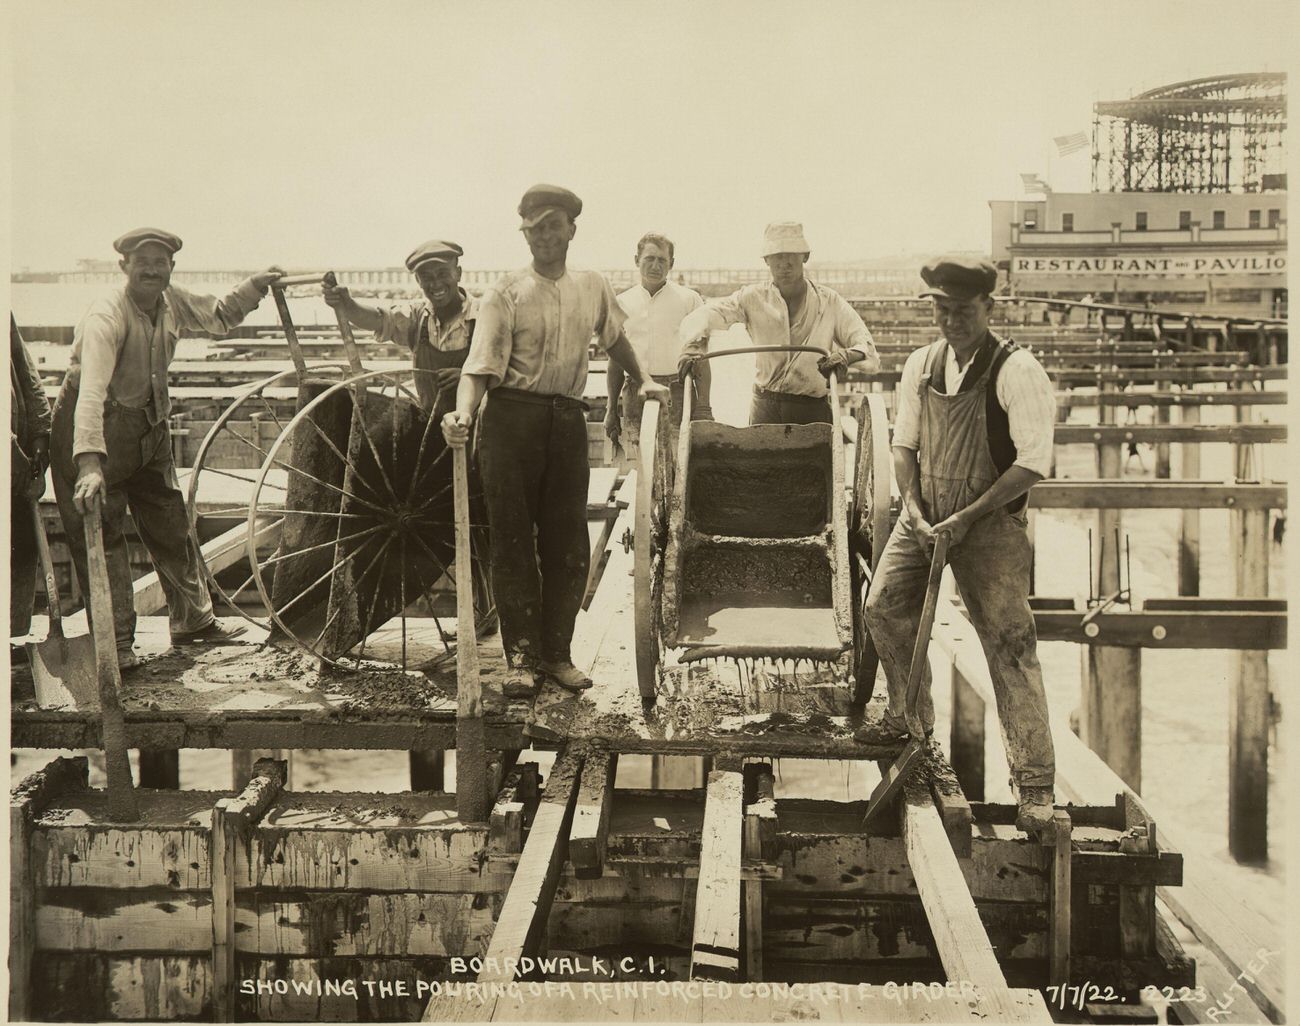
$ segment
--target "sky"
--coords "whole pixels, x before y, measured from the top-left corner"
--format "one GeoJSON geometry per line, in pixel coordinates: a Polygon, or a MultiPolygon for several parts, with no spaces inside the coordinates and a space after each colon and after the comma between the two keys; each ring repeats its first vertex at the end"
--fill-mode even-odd
{"type": "Polygon", "coordinates": [[[177,2],[10,0],[11,265],[16,268],[67,269],[79,258],[112,258],[111,240],[130,228],[146,224],[174,231],[186,240],[178,266],[207,269],[395,266],[425,238],[450,238],[465,247],[464,266],[500,270],[528,262],[515,211],[522,192],[535,181],[565,184],[585,200],[569,263],[603,269],[631,265],[636,239],[647,230],[665,231],[676,243],[679,268],[756,266],[763,226],[773,220],[802,220],[817,262],[989,247],[989,199],[1023,196],[1019,172],[1038,172],[1059,192],[1090,189],[1088,153],[1057,157],[1051,137],[1090,129],[1092,104],[1181,80],[1228,72],[1286,70],[1297,26],[1290,2],[959,3],[953,2],[493,2],[288,0],[177,2]]]}

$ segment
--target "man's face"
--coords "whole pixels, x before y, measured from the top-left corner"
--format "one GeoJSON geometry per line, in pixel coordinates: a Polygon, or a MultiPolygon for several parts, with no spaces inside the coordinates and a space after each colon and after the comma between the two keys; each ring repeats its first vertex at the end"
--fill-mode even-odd
{"type": "Polygon", "coordinates": [[[654,242],[647,242],[642,248],[637,263],[642,283],[648,290],[661,286],[665,281],[672,264],[672,260],[666,248],[654,242]]]}
{"type": "Polygon", "coordinates": [[[174,263],[171,253],[165,246],[156,242],[147,242],[128,253],[120,262],[120,266],[127,275],[129,288],[135,294],[146,299],[155,299],[168,287],[174,263]]]}
{"type": "Polygon", "coordinates": [[[804,265],[808,258],[809,254],[803,253],[779,253],[764,258],[770,272],[773,282],[780,288],[788,287],[795,284],[803,277],[804,265]]]}
{"type": "Polygon", "coordinates": [[[969,345],[983,337],[987,330],[993,301],[991,297],[979,295],[963,300],[940,296],[933,297],[935,321],[947,341],[953,345],[969,345]]]}
{"type": "Polygon", "coordinates": [[[537,224],[523,230],[534,260],[540,263],[555,263],[563,261],[567,255],[568,246],[576,231],[576,225],[562,211],[553,211],[537,224]]]}
{"type": "Polygon", "coordinates": [[[424,294],[435,309],[441,309],[451,304],[457,296],[458,284],[461,277],[461,269],[458,262],[432,261],[420,266],[415,272],[415,276],[424,294]]]}

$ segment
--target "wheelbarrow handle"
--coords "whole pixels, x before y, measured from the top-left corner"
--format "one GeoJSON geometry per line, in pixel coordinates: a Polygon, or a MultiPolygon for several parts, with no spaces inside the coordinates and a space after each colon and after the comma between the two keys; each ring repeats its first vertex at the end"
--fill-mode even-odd
{"type": "Polygon", "coordinates": [[[936,534],[934,547],[921,617],[919,622],[907,684],[905,717],[909,731],[914,739],[919,740],[924,737],[924,727],[920,720],[918,708],[919,693],[928,659],[928,649],[937,607],[942,576],[951,540],[950,532],[945,530],[936,534]]]}

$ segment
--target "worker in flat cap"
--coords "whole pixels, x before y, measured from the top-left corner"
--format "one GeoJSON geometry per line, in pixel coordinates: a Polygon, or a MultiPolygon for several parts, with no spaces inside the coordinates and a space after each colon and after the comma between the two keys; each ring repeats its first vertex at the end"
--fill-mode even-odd
{"type": "Polygon", "coordinates": [[[84,593],[88,593],[83,514],[97,508],[101,511],[120,667],[129,668],[139,661],[133,650],[136,623],[128,548],[124,530],[127,509],[159,575],[167,603],[173,645],[209,643],[244,634],[245,626],[216,619],[174,469],[168,419],[171,411],[167,375],[179,337],[224,335],[243,321],[282,272],[276,266],[248,277],[224,298],[195,294],[170,284],[175,255],[182,247],[181,239],[169,232],[143,227],[125,234],[114,242],[126,283],[94,302],[76,327],[68,370],[54,407],[51,453],[55,492],[74,566],[84,593]]]}
{"type": "Polygon", "coordinates": [[[832,372],[842,379],[853,364],[870,374],[880,365],[869,329],[854,310],[836,291],[808,280],[804,270],[811,253],[801,223],[779,221],[766,226],[761,253],[770,273],[771,281],[746,285],[728,297],[711,300],[683,320],[678,334],[682,346],[679,369],[683,374],[695,366],[707,348],[711,333],[737,323],[744,324],[755,346],[805,346],[827,351],[829,355],[783,351],[756,355],[756,374],[749,424],[783,423],[788,424],[832,423],[828,379],[832,372]]]}
{"type": "MultiPolygon", "coordinates": [[[[986,260],[949,256],[929,261],[920,272],[942,337],[910,354],[902,372],[892,442],[894,470],[902,500],[902,513],[885,546],[866,601],[865,618],[888,679],[889,704],[881,728],[899,740],[906,736],[905,691],[926,589],[934,537],[939,531],[950,533],[949,563],[986,655],[1018,799],[1018,827],[1026,832],[1041,830],[1052,821],[1055,765],[1045,692],[1037,654],[1034,618],[1029,605],[1031,560],[1026,513],[1029,489],[1051,472],[1055,410],[1053,385],[1031,353],[996,335],[989,327],[998,272],[986,260]]],[[[928,665],[918,711],[927,731],[933,730],[934,716],[928,665]]]]}
{"type": "MultiPolygon", "coordinates": [[[[683,284],[669,281],[669,273],[674,263],[675,249],[673,242],[662,233],[647,232],[638,242],[634,259],[640,281],[616,296],[625,317],[624,331],[641,364],[654,380],[669,388],[671,397],[668,424],[669,444],[675,452],[682,410],[682,380],[677,367],[680,348],[678,336],[681,321],[705,302],[697,292],[683,284]]],[[[618,365],[611,363],[607,372],[608,403],[605,420],[606,435],[617,445],[625,442],[633,459],[638,442],[642,407],[637,390],[618,365]]],[[[692,406],[692,420],[711,419],[709,362],[699,364],[692,406]]]]}
{"type": "Polygon", "coordinates": [[[517,210],[533,260],[528,268],[507,274],[482,296],[476,330],[458,387],[456,409],[443,418],[444,435],[451,446],[466,445],[472,421],[483,402],[478,431],[479,456],[492,540],[492,577],[507,665],[506,685],[514,694],[527,690],[542,677],[576,693],[592,686],[587,674],[573,664],[570,648],[577,614],[584,598],[590,556],[586,520],[588,478],[585,388],[588,374],[588,348],[592,340],[637,384],[642,397],[668,401],[668,390],[646,375],[623,331],[624,315],[608,282],[599,273],[569,269],[566,259],[583,203],[573,192],[550,184],[527,189],[517,210]]]}
{"type": "Polygon", "coordinates": [[[476,301],[460,287],[462,247],[453,242],[435,239],[417,246],[404,261],[415,278],[425,298],[418,302],[381,307],[360,303],[344,285],[322,286],[326,304],[342,312],[353,325],[375,333],[376,342],[395,342],[405,346],[412,354],[417,392],[423,407],[440,423],[442,415],[454,408],[456,386],[473,334],[476,317],[476,301]]]}
{"type": "MultiPolygon", "coordinates": [[[[379,307],[359,302],[344,285],[322,285],[323,298],[330,307],[342,311],[353,325],[375,333],[375,342],[397,342],[411,351],[417,395],[432,424],[440,424],[443,416],[455,407],[456,389],[474,332],[477,314],[477,301],[460,287],[462,247],[454,242],[434,238],[416,247],[404,260],[425,297],[422,301],[379,307]]],[[[476,621],[481,628],[489,629],[494,615],[487,565],[490,553],[477,460],[471,453],[468,472],[473,521],[480,526],[474,529],[472,560],[476,621]]]]}

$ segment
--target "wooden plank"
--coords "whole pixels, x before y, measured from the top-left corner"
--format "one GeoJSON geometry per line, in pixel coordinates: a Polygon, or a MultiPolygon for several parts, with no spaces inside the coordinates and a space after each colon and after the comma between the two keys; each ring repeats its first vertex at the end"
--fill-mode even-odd
{"type": "Polygon", "coordinates": [[[1199,406],[1189,405],[1182,408],[1181,422],[1177,424],[1092,424],[1057,425],[1054,430],[1054,443],[1058,445],[1085,444],[1125,444],[1131,442],[1147,444],[1165,442],[1183,445],[1183,477],[1195,480],[1199,475],[1199,458],[1194,468],[1188,461],[1188,448],[1202,444],[1248,443],[1253,444],[1284,442],[1287,438],[1287,424],[1281,423],[1201,424],[1199,406]]]}
{"type": "Polygon", "coordinates": [[[547,919],[565,858],[564,849],[568,836],[580,780],[583,758],[579,752],[566,748],[557,759],[538,807],[490,944],[485,966],[479,976],[479,982],[508,982],[515,976],[515,967],[521,958],[536,954],[545,935],[547,919]]]}
{"type": "Polygon", "coordinates": [[[39,992],[34,1012],[39,1019],[88,1022],[204,1020],[210,1016],[210,959],[205,955],[112,955],[96,953],[45,952],[34,967],[34,980],[39,992]]]}
{"type": "Polygon", "coordinates": [[[1053,829],[1043,840],[1051,839],[1051,846],[1044,845],[1051,872],[1051,895],[1049,949],[1049,982],[1058,986],[1068,985],[1070,978],[1072,919],[1072,865],[1071,820],[1068,811],[1057,809],[1053,817],[1053,829]]]}
{"type": "MultiPolygon", "coordinates": [[[[742,856],[748,861],[775,855],[777,823],[772,766],[765,763],[748,765],[743,770],[746,798],[742,845],[742,856]]],[[[744,881],[742,885],[744,938],[744,979],[758,981],[764,978],[763,936],[764,930],[764,883],[760,881],[744,881]]]]}
{"type": "Polygon", "coordinates": [[[205,890],[210,888],[208,829],[201,826],[134,829],[103,825],[90,829],[82,824],[39,826],[34,832],[31,849],[33,885],[37,887],[107,887],[130,888],[169,887],[179,890],[205,890]]]}
{"type": "Polygon", "coordinates": [[[1232,391],[1117,392],[1097,394],[1074,392],[1056,393],[1057,407],[1072,408],[1120,407],[1133,408],[1161,405],[1185,407],[1190,405],[1219,406],[1286,405],[1288,393],[1284,391],[1265,391],[1242,390],[1232,391]]]}
{"type": "Polygon", "coordinates": [[[523,850],[525,817],[531,813],[530,806],[536,802],[536,786],[537,764],[527,763],[513,768],[507,776],[489,817],[488,847],[490,853],[497,854],[519,853],[523,850]]]}
{"type": "Polygon", "coordinates": [[[741,937],[741,889],[738,871],[742,860],[743,778],[740,772],[717,770],[709,774],[700,859],[700,878],[697,886],[692,951],[691,978],[703,980],[738,980],[740,975],[741,937]]]}
{"type": "Polygon", "coordinates": [[[160,953],[173,952],[206,953],[212,949],[212,898],[206,892],[179,892],[168,890],[120,890],[93,888],[50,888],[36,894],[35,925],[36,948],[49,951],[148,952],[160,953]]]}
{"type": "Polygon", "coordinates": [[[925,775],[928,779],[930,795],[943,823],[945,832],[955,855],[960,859],[969,859],[972,854],[972,833],[973,819],[971,807],[963,792],[953,768],[947,763],[937,745],[932,742],[925,751],[925,775]]]}
{"type": "Polygon", "coordinates": [[[1130,611],[1122,609],[1103,613],[1086,625],[1081,624],[1081,610],[1034,610],[1034,618],[1038,641],[1065,641],[1079,644],[1119,648],[1257,650],[1283,649],[1287,647],[1287,617],[1285,612],[1243,611],[1175,611],[1146,609],[1130,611]]]}
{"type": "Polygon", "coordinates": [[[569,860],[578,876],[601,874],[603,865],[611,810],[614,799],[614,788],[618,759],[617,753],[591,752],[585,757],[569,838],[569,860]]]}
{"type": "Polygon", "coordinates": [[[1272,484],[1227,484],[1210,481],[1131,481],[1088,479],[1052,480],[1042,481],[1030,491],[1030,505],[1036,508],[1095,509],[1285,509],[1287,500],[1285,486],[1272,484]]]}
{"type": "MultiPolygon", "coordinates": [[[[216,574],[245,560],[248,551],[249,533],[247,524],[239,524],[200,546],[200,554],[211,573],[216,574]]],[[[156,570],[135,580],[133,584],[134,607],[137,615],[153,615],[166,607],[166,600],[161,580],[156,570]]],[[[253,544],[259,547],[274,544],[278,539],[283,519],[275,518],[264,521],[258,528],[253,537],[253,544]]]]}

